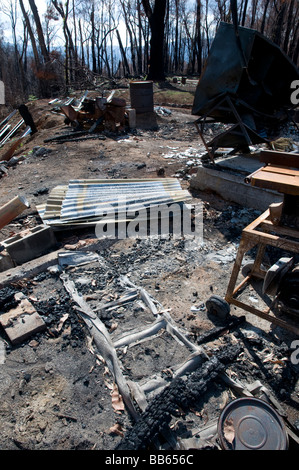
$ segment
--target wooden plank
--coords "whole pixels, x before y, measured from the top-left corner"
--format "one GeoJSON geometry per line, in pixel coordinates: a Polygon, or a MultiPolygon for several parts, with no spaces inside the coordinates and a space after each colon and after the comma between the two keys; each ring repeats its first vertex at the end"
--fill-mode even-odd
{"type": "Polygon", "coordinates": [[[252,237],[252,240],[255,240],[256,244],[264,244],[268,245],[288,251],[292,252],[299,253],[299,242],[295,241],[291,241],[282,237],[267,233],[254,230],[245,231],[246,233],[252,237]]]}
{"type": "Polygon", "coordinates": [[[17,196],[0,208],[0,229],[7,225],[10,222],[16,217],[29,207],[30,207],[29,203],[25,198],[20,196],[17,196]]]}
{"type": "Polygon", "coordinates": [[[270,215],[270,212],[269,207],[266,211],[259,216],[252,222],[248,225],[246,227],[243,231],[253,230],[257,228],[264,220],[268,219],[270,215]]]}
{"type": "Polygon", "coordinates": [[[280,166],[276,166],[268,165],[261,170],[271,173],[276,173],[279,175],[295,176],[299,176],[299,170],[295,170],[294,168],[288,168],[280,166]]]}
{"type": "Polygon", "coordinates": [[[272,222],[268,220],[264,220],[260,225],[262,229],[275,231],[276,234],[284,236],[289,236],[287,237],[292,238],[299,239],[299,231],[293,229],[286,226],[282,226],[278,225],[273,226],[272,222]]]}
{"type": "Polygon", "coordinates": [[[284,175],[295,176],[299,176],[299,170],[298,170],[291,168],[282,167],[278,166],[274,166],[270,164],[271,165],[268,165],[261,170],[264,172],[270,172],[279,174],[284,175]]]}
{"type": "Polygon", "coordinates": [[[265,171],[263,169],[251,177],[251,183],[253,186],[262,187],[266,189],[271,189],[286,194],[299,195],[299,176],[287,175],[282,175],[282,174],[269,171],[265,171]]]}
{"type": "Polygon", "coordinates": [[[299,168],[299,154],[297,153],[280,152],[276,151],[261,150],[260,155],[260,161],[264,163],[276,165],[280,165],[286,167],[288,167],[299,168]]]}
{"type": "Polygon", "coordinates": [[[299,328],[292,324],[266,312],[260,310],[234,298],[230,299],[230,303],[261,318],[266,320],[273,324],[291,331],[297,335],[299,334],[299,328]]]}

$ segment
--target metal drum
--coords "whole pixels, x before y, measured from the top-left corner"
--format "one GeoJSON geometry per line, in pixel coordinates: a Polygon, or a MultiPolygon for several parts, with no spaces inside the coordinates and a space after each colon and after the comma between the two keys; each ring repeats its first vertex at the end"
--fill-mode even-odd
{"type": "Polygon", "coordinates": [[[223,450],[287,450],[288,446],[288,436],[283,421],[277,412],[265,401],[255,398],[240,398],[231,402],[223,409],[218,422],[218,434],[220,439],[220,443],[223,450]]]}
{"type": "Polygon", "coordinates": [[[153,81],[131,81],[130,84],[130,92],[131,108],[134,108],[136,110],[136,114],[149,113],[154,111],[153,92],[153,81]]]}

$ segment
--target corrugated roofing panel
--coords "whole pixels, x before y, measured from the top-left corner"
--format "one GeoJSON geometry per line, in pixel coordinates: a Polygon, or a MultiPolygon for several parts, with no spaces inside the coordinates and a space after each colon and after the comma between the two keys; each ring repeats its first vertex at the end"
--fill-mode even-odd
{"type": "MultiPolygon", "coordinates": [[[[50,194],[46,205],[37,207],[41,217],[46,224],[59,226],[68,225],[93,225],[102,219],[104,215],[111,213],[111,221],[114,221],[115,212],[121,215],[122,220],[130,220],[133,216],[128,214],[137,211],[141,211],[147,208],[159,205],[183,202],[191,198],[188,191],[182,189],[179,181],[174,178],[156,179],[96,180],[71,180],[67,186],[57,186],[50,194]]],[[[105,220],[107,223],[107,216],[105,220]]]]}

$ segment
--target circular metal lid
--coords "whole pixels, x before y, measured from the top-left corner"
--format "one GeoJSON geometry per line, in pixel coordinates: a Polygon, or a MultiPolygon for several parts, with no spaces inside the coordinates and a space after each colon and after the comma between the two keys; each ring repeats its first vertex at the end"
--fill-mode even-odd
{"type": "Polygon", "coordinates": [[[231,402],[223,409],[218,422],[218,432],[222,448],[226,450],[286,450],[288,446],[288,439],[284,424],[281,418],[273,408],[264,401],[256,398],[240,398],[231,402]]]}

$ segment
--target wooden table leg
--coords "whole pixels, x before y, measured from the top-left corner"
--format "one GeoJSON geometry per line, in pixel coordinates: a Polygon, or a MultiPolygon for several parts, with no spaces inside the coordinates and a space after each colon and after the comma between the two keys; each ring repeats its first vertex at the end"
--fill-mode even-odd
{"type": "Polygon", "coordinates": [[[244,255],[248,251],[256,245],[256,242],[251,242],[246,236],[242,235],[239,246],[237,254],[231,275],[226,294],[225,299],[228,303],[233,296],[234,291],[237,280],[241,267],[244,255]]]}

